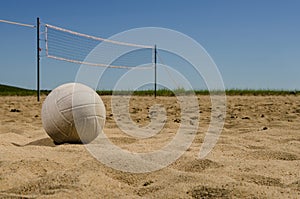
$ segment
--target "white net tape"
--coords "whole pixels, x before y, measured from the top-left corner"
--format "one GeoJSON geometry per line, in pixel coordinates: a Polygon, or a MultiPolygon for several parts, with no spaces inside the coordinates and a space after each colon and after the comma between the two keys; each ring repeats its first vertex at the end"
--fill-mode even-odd
{"type": "MultiPolygon", "coordinates": [[[[70,62],[72,63],[103,67],[113,68],[130,69],[136,67],[133,60],[127,59],[117,62],[119,64],[103,63],[93,62],[89,61],[85,61],[87,56],[97,45],[101,44],[106,46],[108,50],[113,52],[120,48],[129,48],[133,50],[139,49],[143,50],[143,49],[147,50],[147,55],[151,58],[152,54],[153,46],[142,45],[111,40],[93,36],[69,30],[55,26],[47,24],[45,24],[45,40],[46,56],[53,59],[70,62]]],[[[137,67],[140,69],[149,69],[153,68],[153,65],[149,66],[137,67]]],[[[101,60],[101,55],[99,55],[97,60],[101,60]]]]}

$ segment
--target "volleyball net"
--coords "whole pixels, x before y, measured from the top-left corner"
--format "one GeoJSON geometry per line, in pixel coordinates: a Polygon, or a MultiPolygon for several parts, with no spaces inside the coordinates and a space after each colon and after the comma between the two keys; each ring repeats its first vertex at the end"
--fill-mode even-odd
{"type": "MultiPolygon", "coordinates": [[[[152,62],[151,60],[154,46],[150,46],[138,44],[129,43],[118,41],[106,39],[77,32],[48,24],[45,24],[45,52],[47,57],[53,59],[69,62],[77,64],[82,64],[92,66],[115,68],[130,69],[136,67],[137,65],[136,61],[129,56],[121,58],[120,57],[118,61],[111,63],[106,62],[105,58],[101,59],[102,56],[101,51],[97,53],[96,47],[101,44],[101,48],[112,53],[116,53],[120,48],[123,49],[125,48],[129,51],[141,51],[138,53],[140,60],[144,57],[144,62],[152,62]],[[87,59],[91,52],[93,57],[87,59]]],[[[138,69],[149,69],[153,68],[153,64],[140,67],[138,69]]]]}

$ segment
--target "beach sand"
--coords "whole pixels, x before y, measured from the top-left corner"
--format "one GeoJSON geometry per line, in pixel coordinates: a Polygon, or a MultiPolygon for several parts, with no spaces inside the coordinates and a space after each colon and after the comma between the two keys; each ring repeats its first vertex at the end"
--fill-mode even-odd
{"type": "MultiPolygon", "coordinates": [[[[146,198],[300,198],[300,96],[288,96],[227,96],[227,112],[223,131],[215,147],[205,159],[198,159],[198,154],[210,121],[210,113],[211,107],[209,96],[199,96],[200,122],[197,134],[190,148],[176,161],[167,167],[157,171],[147,173],[137,174],[119,171],[109,167],[96,160],[82,144],[71,144],[55,145],[43,129],[41,119],[41,106],[46,96],[42,96],[41,102],[37,102],[35,96],[0,96],[0,198],[146,198]]],[[[101,96],[106,106],[107,116],[104,131],[113,143],[127,150],[135,152],[146,152],[159,149],[169,142],[175,135],[180,124],[180,107],[175,97],[159,97],[155,100],[151,97],[135,97],[131,99],[130,113],[133,121],[142,126],[148,124],[150,120],[148,115],[150,106],[156,103],[163,104],[167,112],[167,119],[164,128],[160,134],[148,139],[137,139],[122,133],[114,121],[110,106],[110,96],[101,96]]]]}

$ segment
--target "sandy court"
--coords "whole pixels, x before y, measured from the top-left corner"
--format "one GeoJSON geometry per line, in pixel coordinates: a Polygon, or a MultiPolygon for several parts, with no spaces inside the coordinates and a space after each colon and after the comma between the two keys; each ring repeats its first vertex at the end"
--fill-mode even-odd
{"type": "MultiPolygon", "coordinates": [[[[204,159],[197,159],[198,154],[210,121],[210,115],[211,105],[208,96],[198,96],[200,120],[198,132],[191,146],[182,157],[168,167],[155,172],[140,174],[127,173],[112,169],[97,161],[86,149],[84,145],[76,144],[55,145],[43,130],[41,120],[41,110],[42,102],[36,102],[36,97],[32,96],[23,97],[11,96],[0,97],[0,198],[16,198],[20,197],[31,198],[138,198],[142,197],[147,198],[300,198],[300,96],[288,95],[290,96],[227,96],[227,111],[225,123],[221,136],[212,152],[204,159]]],[[[175,135],[180,124],[180,107],[175,97],[159,97],[155,100],[151,97],[133,97],[130,102],[130,116],[137,125],[144,126],[150,122],[149,113],[150,107],[157,102],[165,107],[168,116],[163,130],[155,136],[147,139],[139,139],[131,137],[123,133],[116,124],[110,106],[110,96],[100,96],[106,105],[106,122],[104,131],[113,143],[127,150],[137,152],[145,152],[159,149],[169,142],[175,135]]]]}

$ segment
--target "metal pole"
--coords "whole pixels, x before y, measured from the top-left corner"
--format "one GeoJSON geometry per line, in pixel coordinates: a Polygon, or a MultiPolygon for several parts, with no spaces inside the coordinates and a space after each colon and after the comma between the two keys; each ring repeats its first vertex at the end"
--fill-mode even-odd
{"type": "Polygon", "coordinates": [[[37,22],[36,26],[37,30],[37,101],[40,101],[40,20],[38,16],[37,18],[37,22]]]}
{"type": "Polygon", "coordinates": [[[154,47],[154,96],[156,99],[157,93],[157,53],[156,44],[154,47]]]}

